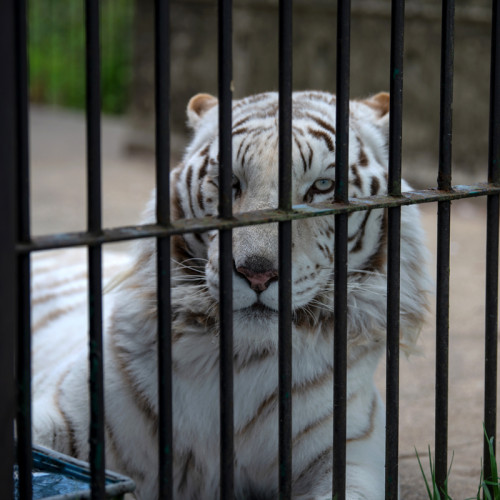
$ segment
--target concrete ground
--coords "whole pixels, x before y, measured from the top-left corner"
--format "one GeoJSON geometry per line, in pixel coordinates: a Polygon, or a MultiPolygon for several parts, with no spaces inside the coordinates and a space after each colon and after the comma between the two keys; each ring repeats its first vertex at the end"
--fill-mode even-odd
{"type": "MultiPolygon", "coordinates": [[[[456,500],[475,496],[479,480],[482,450],[484,331],[485,233],[485,200],[453,202],[451,244],[449,446],[449,456],[454,456],[449,483],[451,496],[456,500]]],[[[36,235],[62,231],[84,230],[85,225],[85,126],[81,114],[33,106],[31,117],[32,205],[32,232],[36,235]]],[[[428,466],[427,449],[434,444],[434,381],[435,367],[434,314],[433,310],[421,335],[422,356],[401,360],[400,396],[400,478],[402,499],[417,500],[428,498],[415,455],[415,448],[428,466]]],[[[103,222],[106,227],[136,224],[154,183],[153,157],[131,157],[124,154],[128,128],[122,120],[106,118],[103,122],[103,222]]],[[[421,207],[431,256],[431,269],[435,270],[436,226],[436,204],[421,207]]],[[[376,378],[383,392],[385,372],[382,365],[376,378]]],[[[435,173],[427,177],[429,186],[434,184],[435,173]]]]}

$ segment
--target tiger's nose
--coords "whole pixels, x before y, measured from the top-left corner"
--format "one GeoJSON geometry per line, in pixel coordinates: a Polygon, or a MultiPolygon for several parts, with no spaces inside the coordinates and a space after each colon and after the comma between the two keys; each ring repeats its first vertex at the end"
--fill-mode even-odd
{"type": "Polygon", "coordinates": [[[278,280],[278,271],[274,267],[271,261],[263,257],[257,256],[251,256],[250,258],[246,259],[243,265],[236,267],[236,271],[246,279],[249,283],[251,288],[255,291],[259,293],[267,289],[272,282],[278,280]]]}

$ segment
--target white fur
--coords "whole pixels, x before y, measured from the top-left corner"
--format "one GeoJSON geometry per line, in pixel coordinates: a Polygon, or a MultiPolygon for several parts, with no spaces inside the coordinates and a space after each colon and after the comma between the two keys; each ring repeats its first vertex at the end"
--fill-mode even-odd
{"type": "MultiPolygon", "coordinates": [[[[218,259],[218,233],[213,231],[198,237],[186,234],[183,240],[173,239],[172,301],[173,361],[174,488],[177,499],[215,499],[219,493],[219,480],[218,259]]],[[[137,499],[157,499],[157,398],[155,268],[154,242],[140,241],[130,264],[120,261],[126,271],[119,286],[105,296],[105,326],[106,466],[134,477],[137,484],[137,499]]],[[[292,280],[293,296],[293,486],[295,499],[331,499],[331,459],[333,404],[333,217],[321,217],[293,222],[292,280]]],[[[383,210],[355,213],[349,218],[347,472],[347,498],[376,500],[384,497],[384,409],[373,381],[373,374],[384,348],[386,280],[383,210]]],[[[277,485],[278,418],[277,409],[278,280],[258,294],[241,273],[233,273],[234,331],[235,498],[275,498],[277,485]]],[[[72,306],[68,313],[42,325],[34,335],[34,432],[36,441],[87,458],[88,409],[85,290],[72,294],[62,287],[60,301],[72,306]]],[[[233,201],[235,213],[277,207],[278,132],[277,123],[277,94],[270,93],[235,102],[233,113],[233,171],[239,183],[233,201]]],[[[328,129],[335,124],[335,97],[325,93],[295,93],[294,97],[293,188],[293,203],[328,202],[333,196],[312,189],[318,179],[335,179],[334,135],[328,129]]],[[[198,96],[191,101],[187,114],[195,132],[182,164],[171,173],[173,208],[187,218],[217,214],[217,104],[208,96],[198,96]]],[[[349,165],[364,163],[350,170],[350,196],[365,197],[378,185],[378,195],[387,192],[387,114],[375,99],[351,103],[349,165]]],[[[426,309],[429,282],[425,265],[425,251],[417,207],[402,209],[401,238],[401,345],[410,351],[414,346],[426,309]]],[[[277,270],[278,261],[276,224],[243,227],[233,230],[233,256],[236,269],[243,267],[255,256],[263,257],[277,270]]],[[[49,286],[53,278],[35,277],[35,289],[49,286]]],[[[153,221],[154,197],[145,215],[145,222],[153,221]]],[[[45,308],[54,307],[55,301],[46,301],[45,308]]]]}

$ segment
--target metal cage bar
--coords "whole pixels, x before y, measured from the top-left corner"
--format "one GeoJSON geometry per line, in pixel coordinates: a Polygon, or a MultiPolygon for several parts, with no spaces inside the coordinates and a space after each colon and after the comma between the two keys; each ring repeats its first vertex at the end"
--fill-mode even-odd
{"type": "Polygon", "coordinates": [[[445,491],[447,487],[448,463],[447,457],[448,439],[448,368],[449,346],[449,284],[450,262],[450,201],[438,202],[437,239],[437,267],[436,290],[436,356],[435,367],[436,371],[435,408],[435,465],[436,483],[440,491],[445,491]]]}
{"type": "MultiPolygon", "coordinates": [[[[440,201],[438,205],[437,242],[436,315],[436,380],[435,403],[435,464],[436,484],[440,491],[447,491],[448,461],[448,368],[449,346],[449,285],[450,263],[450,201],[440,201]]],[[[451,190],[452,128],[453,72],[454,30],[454,16],[455,4],[454,0],[445,0],[442,5],[441,64],[440,130],[438,184],[439,189],[446,191],[451,190]]]]}
{"type": "MultiPolygon", "coordinates": [[[[220,229],[219,233],[220,313],[220,475],[221,499],[228,500],[234,498],[234,440],[233,393],[233,312],[232,283],[233,264],[232,253],[232,229],[220,229]]],[[[230,219],[232,215],[232,29],[232,0],[219,0],[218,9],[218,67],[219,115],[219,218],[230,219]]]]}
{"type": "MultiPolygon", "coordinates": [[[[18,401],[16,425],[17,433],[17,461],[19,473],[19,499],[32,499],[32,489],[31,384],[31,342],[30,255],[17,255],[17,272],[18,282],[17,309],[18,323],[16,367],[17,377],[18,401]]],[[[29,145],[28,97],[27,15],[26,0],[19,0],[16,4],[16,78],[18,87],[17,100],[17,235],[18,241],[30,242],[30,232],[29,145]]]]}
{"type": "Polygon", "coordinates": [[[86,245],[91,246],[122,241],[127,241],[151,237],[207,231],[217,229],[226,229],[251,225],[324,216],[380,208],[386,208],[428,203],[433,203],[443,200],[455,200],[495,195],[500,192],[500,186],[483,183],[468,185],[456,185],[452,187],[452,191],[444,192],[433,188],[416,191],[404,192],[399,197],[385,196],[385,195],[351,199],[348,204],[340,203],[320,203],[308,205],[294,205],[291,212],[285,213],[279,210],[269,209],[241,214],[234,214],[231,219],[222,219],[210,217],[172,221],[169,227],[153,224],[126,226],[107,229],[103,229],[99,235],[91,235],[87,232],[72,232],[32,237],[31,241],[27,243],[20,242],[16,243],[16,252],[21,253],[27,253],[44,250],[86,245]]]}
{"type": "MultiPolygon", "coordinates": [[[[334,297],[334,388],[333,401],[334,407],[333,440],[334,447],[332,468],[333,472],[332,483],[332,495],[340,500],[345,499],[346,481],[346,414],[347,398],[346,394],[347,376],[347,288],[348,244],[348,214],[337,214],[335,218],[335,225],[334,280],[335,284],[334,297]]],[[[349,130],[350,36],[350,0],[339,0],[337,16],[337,94],[336,98],[335,201],[348,204],[349,130]]]]}
{"type": "Polygon", "coordinates": [[[15,451],[13,427],[16,404],[15,363],[14,359],[17,317],[16,310],[16,294],[17,286],[15,245],[16,237],[16,193],[17,141],[16,127],[18,110],[16,102],[18,90],[16,68],[17,61],[16,40],[16,16],[17,2],[13,0],[0,3],[0,62],[5,71],[4,77],[0,79],[0,94],[2,101],[0,108],[0,159],[2,166],[0,170],[0,210],[4,216],[2,222],[2,237],[0,241],[0,302],[2,309],[0,316],[0,374],[2,381],[1,397],[3,406],[0,415],[0,448],[2,452],[0,458],[0,497],[5,498],[13,498],[14,492],[13,472],[15,451]]]}
{"type": "MultiPolygon", "coordinates": [[[[279,389],[279,498],[283,500],[291,498],[292,490],[292,316],[291,312],[292,296],[292,259],[291,255],[292,237],[292,222],[288,220],[279,223],[279,389]]],[[[291,173],[292,157],[292,6],[291,0],[280,0],[279,7],[279,190],[279,208],[284,211],[290,211],[292,206],[292,177],[291,173]]]]}
{"type": "MultiPolygon", "coordinates": [[[[400,239],[401,207],[388,208],[387,218],[388,224],[387,286],[387,341],[386,364],[386,476],[385,480],[386,498],[391,499],[397,498],[398,494],[399,411],[399,332],[400,324],[399,320],[400,308],[400,239]]],[[[391,31],[390,90],[389,162],[388,167],[388,195],[398,197],[401,193],[401,153],[402,131],[403,75],[404,26],[404,0],[392,0],[391,31]]]]}
{"type": "MultiPolygon", "coordinates": [[[[488,196],[487,205],[486,276],[485,321],[485,377],[484,420],[485,432],[488,438],[493,438],[493,449],[496,454],[497,430],[497,372],[498,361],[497,357],[498,339],[498,271],[499,235],[499,194],[488,196]]],[[[490,95],[488,175],[488,181],[495,186],[500,186],[500,41],[499,37],[500,23],[500,10],[497,2],[493,2],[492,13],[490,95]]],[[[484,469],[484,476],[486,480],[491,479],[492,465],[489,450],[489,444],[485,437],[483,457],[484,469]]]]}
{"type": "MultiPolygon", "coordinates": [[[[89,284],[88,288],[90,399],[90,459],[92,499],[101,499],[105,496],[104,403],[102,322],[102,254],[100,244],[88,248],[88,272],[89,284]]],[[[101,132],[100,112],[101,104],[100,81],[99,1],[95,0],[85,0],[86,51],[86,93],[87,131],[87,220],[88,231],[92,236],[101,233],[101,132]]]]}
{"type": "MultiPolygon", "coordinates": [[[[158,330],[158,421],[159,437],[158,448],[159,498],[164,500],[173,498],[173,422],[172,393],[171,302],[170,281],[171,265],[170,236],[158,237],[156,242],[157,256],[157,298],[158,330]]],[[[170,45],[170,3],[164,0],[155,0],[155,110],[156,126],[155,133],[156,175],[156,219],[158,224],[165,226],[170,225],[170,45]]]]}

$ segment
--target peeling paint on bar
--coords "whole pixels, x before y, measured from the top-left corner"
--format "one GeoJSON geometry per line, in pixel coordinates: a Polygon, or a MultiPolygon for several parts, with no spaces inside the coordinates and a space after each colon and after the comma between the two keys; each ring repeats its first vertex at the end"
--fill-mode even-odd
{"type": "Polygon", "coordinates": [[[290,212],[273,209],[236,214],[230,219],[220,219],[211,217],[173,221],[170,226],[150,225],[128,226],[108,229],[104,229],[101,234],[95,235],[84,232],[72,232],[40,236],[32,238],[31,242],[16,244],[16,253],[23,253],[76,246],[93,245],[144,238],[231,228],[313,217],[339,214],[372,209],[402,206],[448,200],[450,201],[467,198],[489,195],[500,194],[500,186],[484,183],[453,186],[451,191],[441,191],[434,188],[430,189],[402,193],[401,197],[381,196],[366,198],[351,198],[348,204],[335,203],[327,204],[295,205],[290,212]]]}

